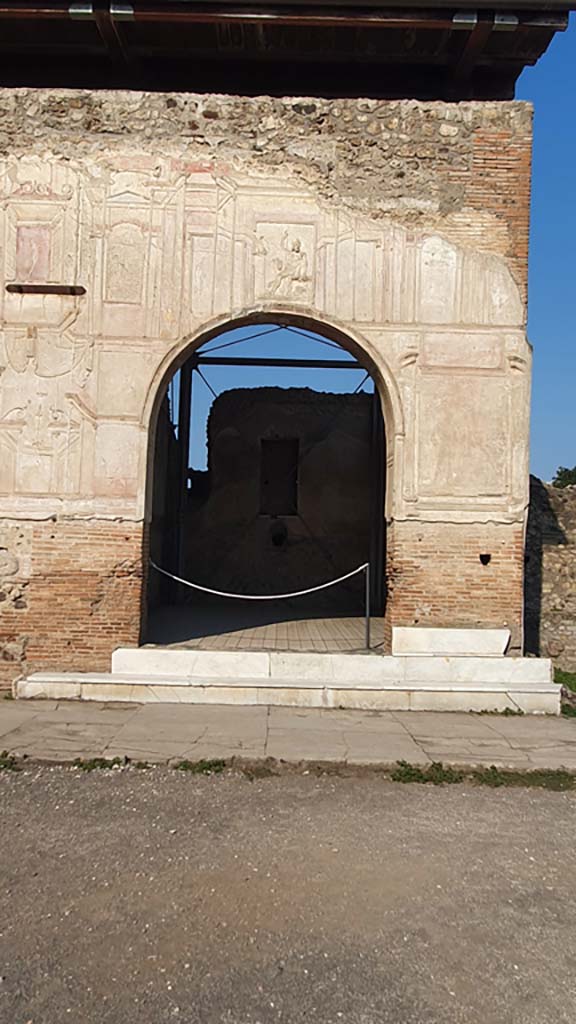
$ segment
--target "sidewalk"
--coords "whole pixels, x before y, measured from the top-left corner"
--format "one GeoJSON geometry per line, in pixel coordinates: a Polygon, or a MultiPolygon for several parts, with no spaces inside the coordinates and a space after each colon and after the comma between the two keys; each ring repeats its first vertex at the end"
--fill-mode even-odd
{"type": "Polygon", "coordinates": [[[64,762],[77,758],[120,757],[159,763],[177,759],[199,760],[240,758],[250,760],[269,758],[291,762],[302,761],[389,765],[401,760],[421,765],[436,761],[462,766],[485,765],[528,769],[561,767],[576,771],[576,720],[549,717],[417,712],[379,712],[245,706],[150,704],[145,705],[54,701],[0,701],[0,751],[41,760],[64,762]]]}

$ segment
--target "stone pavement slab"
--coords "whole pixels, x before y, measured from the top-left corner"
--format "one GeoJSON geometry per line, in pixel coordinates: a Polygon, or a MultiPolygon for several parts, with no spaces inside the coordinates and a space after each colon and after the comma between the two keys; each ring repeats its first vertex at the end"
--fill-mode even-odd
{"type": "Polygon", "coordinates": [[[422,712],[383,712],[281,707],[153,704],[140,705],[66,701],[5,701],[0,701],[0,749],[39,760],[65,762],[80,757],[124,757],[161,764],[178,758],[194,760],[217,758],[254,760],[272,758],[289,762],[330,762],[357,765],[389,765],[401,760],[420,765],[436,761],[457,765],[491,765],[520,768],[565,768],[576,771],[576,720],[548,717],[422,712]]]}

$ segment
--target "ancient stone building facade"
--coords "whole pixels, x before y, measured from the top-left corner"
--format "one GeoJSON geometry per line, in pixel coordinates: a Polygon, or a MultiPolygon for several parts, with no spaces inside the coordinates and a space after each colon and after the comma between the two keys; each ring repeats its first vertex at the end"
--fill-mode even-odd
{"type": "Polygon", "coordinates": [[[169,377],[196,346],[232,324],[271,321],[306,326],[344,345],[374,374],[382,405],[387,441],[387,618],[390,625],[510,626],[514,651],[522,645],[523,544],[528,500],[528,420],[531,359],[525,329],[531,130],[531,110],[525,103],[286,99],[25,89],[0,93],[0,194],[2,200],[0,386],[0,647],[4,679],[38,668],[106,669],[113,647],[139,643],[152,488],[151,454],[158,410],[169,377]]]}

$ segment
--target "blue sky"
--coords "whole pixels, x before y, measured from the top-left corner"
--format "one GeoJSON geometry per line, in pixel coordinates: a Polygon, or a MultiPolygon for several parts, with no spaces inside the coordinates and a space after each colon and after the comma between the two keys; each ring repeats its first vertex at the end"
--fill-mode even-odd
{"type": "Polygon", "coordinates": [[[576,466],[576,194],[576,19],[572,16],[569,30],[557,34],[547,52],[534,68],[526,69],[518,82],[515,98],[529,100],[534,104],[534,139],[530,257],[528,334],[534,348],[531,471],[545,480],[551,479],[558,465],[576,466]]]}
{"type": "MultiPolygon", "coordinates": [[[[315,335],[277,328],[271,333],[271,325],[255,325],[250,328],[240,328],[213,339],[202,348],[203,353],[213,352],[215,356],[276,357],[306,359],[338,359],[353,362],[352,357],[345,351],[324,340],[313,340],[315,335]],[[244,338],[241,344],[221,350],[220,346],[244,338]],[[253,336],[259,333],[260,339],[253,336]]],[[[367,392],[373,391],[373,382],[363,369],[330,370],[222,367],[201,367],[203,375],[217,394],[232,387],[260,387],[264,386],[307,387],[322,391],[337,392],[353,391],[358,387],[367,392]]],[[[191,428],[191,462],[194,468],[206,469],[206,422],[213,396],[205,383],[194,373],[193,380],[191,428]]],[[[172,403],[176,415],[177,411],[177,399],[172,403]]]]}
{"type": "MultiPolygon", "coordinates": [[[[557,34],[546,54],[534,68],[527,69],[519,80],[516,97],[532,101],[535,111],[529,293],[529,337],[534,347],[534,373],[532,415],[531,470],[540,477],[550,481],[558,465],[576,466],[576,259],[574,255],[576,241],[576,21],[573,16],[568,32],[557,34]]],[[[362,372],[224,368],[210,367],[203,371],[217,393],[232,387],[278,386],[306,386],[326,391],[354,390],[364,377],[362,372]]],[[[280,331],[226,350],[230,355],[334,358],[338,353],[291,333],[280,331]]],[[[197,468],[206,468],[206,422],[213,395],[195,373],[192,407],[191,462],[197,468]]],[[[211,341],[205,348],[213,349],[227,341],[269,329],[262,325],[251,330],[241,329],[211,341]]],[[[368,380],[363,390],[371,390],[372,382],[368,380]]]]}

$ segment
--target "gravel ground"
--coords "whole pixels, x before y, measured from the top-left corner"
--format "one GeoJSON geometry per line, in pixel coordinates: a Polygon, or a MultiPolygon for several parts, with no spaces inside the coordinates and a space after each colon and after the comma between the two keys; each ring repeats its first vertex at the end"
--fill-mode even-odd
{"type": "Polygon", "coordinates": [[[65,767],[31,767],[19,773],[0,772],[0,825],[4,847],[0,871],[0,1021],[4,1024],[60,1024],[69,1020],[86,1024],[269,1024],[273,1022],[333,1024],[572,1024],[576,1018],[576,895],[571,881],[575,869],[576,794],[520,789],[496,791],[464,785],[433,787],[394,784],[376,776],[348,777],[289,774],[252,781],[234,773],[201,777],[166,769],[81,772],[65,767]]]}

